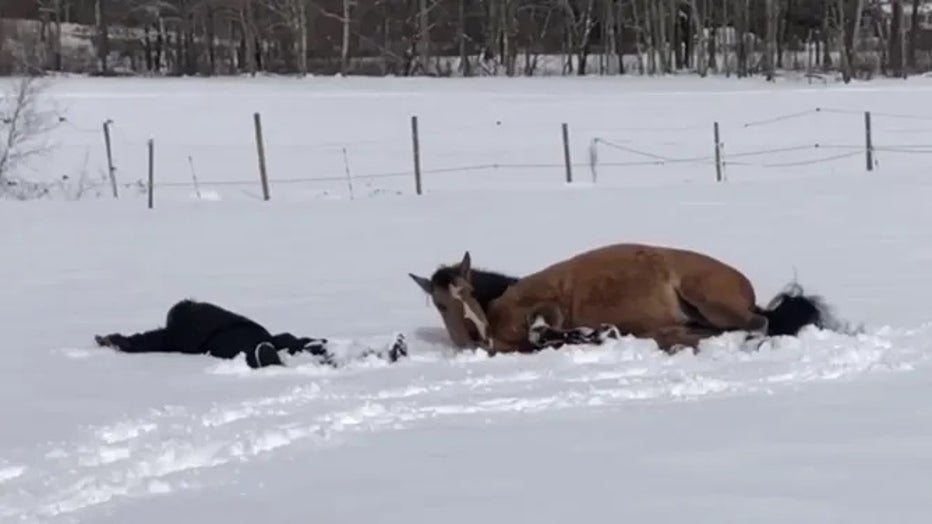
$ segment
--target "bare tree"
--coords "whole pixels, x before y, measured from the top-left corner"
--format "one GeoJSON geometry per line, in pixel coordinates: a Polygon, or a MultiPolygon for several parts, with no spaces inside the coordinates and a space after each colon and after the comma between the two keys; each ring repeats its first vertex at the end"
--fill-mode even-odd
{"type": "Polygon", "coordinates": [[[110,75],[109,59],[110,45],[110,25],[109,16],[110,12],[107,0],[95,0],[95,13],[97,33],[97,38],[96,42],[99,64],[99,72],[103,75],[110,75]]]}
{"type": "Polygon", "coordinates": [[[462,76],[471,76],[471,71],[469,57],[467,51],[466,14],[467,10],[466,8],[467,0],[457,0],[457,24],[456,28],[458,49],[460,61],[460,68],[462,76]]]}
{"type": "Polygon", "coordinates": [[[429,74],[429,65],[431,52],[430,45],[430,28],[429,5],[428,0],[419,0],[418,5],[418,52],[420,59],[420,66],[424,75],[429,74]]]}
{"type": "Polygon", "coordinates": [[[126,58],[132,71],[166,74],[232,74],[268,71],[304,74],[318,71],[352,73],[356,64],[372,64],[384,74],[451,74],[458,60],[461,75],[488,74],[537,75],[540,56],[563,55],[563,74],[587,74],[596,68],[600,74],[624,74],[624,58],[637,57],[637,70],[642,74],[666,73],[687,67],[704,76],[708,71],[772,77],[785,65],[798,68],[800,50],[811,55],[809,67],[821,67],[825,72],[840,71],[850,80],[856,68],[875,67],[865,58],[879,50],[858,45],[861,19],[865,19],[865,38],[883,40],[881,67],[889,71],[918,72],[917,55],[928,44],[919,32],[919,8],[925,0],[896,0],[893,15],[880,9],[878,0],[34,0],[38,4],[41,31],[12,29],[20,42],[0,41],[0,70],[7,71],[3,48],[27,48],[29,35],[42,35],[37,56],[45,68],[108,74],[118,65],[107,57],[126,58]],[[72,46],[74,23],[93,36],[93,53],[82,57],[72,46]],[[912,6],[912,16],[899,16],[912,6]],[[516,64],[523,53],[524,65],[516,64]]]}
{"type": "Polygon", "coordinates": [[[45,154],[53,148],[48,136],[63,121],[53,109],[43,108],[45,85],[41,79],[30,74],[16,81],[6,91],[0,102],[0,196],[12,196],[23,199],[35,196],[36,185],[28,183],[17,174],[32,158],[45,154]]]}
{"type": "Polygon", "coordinates": [[[341,66],[341,74],[345,75],[348,71],[349,65],[350,52],[349,47],[350,43],[351,13],[352,4],[351,0],[342,0],[342,16],[340,17],[342,33],[340,62],[341,66]]]}
{"type": "Polygon", "coordinates": [[[307,17],[308,0],[267,0],[265,6],[279,18],[281,25],[287,29],[291,37],[294,59],[294,69],[302,76],[308,74],[308,64],[307,60],[308,50],[308,32],[307,17]]]}

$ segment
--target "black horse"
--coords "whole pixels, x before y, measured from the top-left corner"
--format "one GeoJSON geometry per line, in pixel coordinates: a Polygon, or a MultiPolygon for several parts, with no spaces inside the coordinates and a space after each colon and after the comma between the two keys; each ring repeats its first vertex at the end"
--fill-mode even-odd
{"type": "MultiPolygon", "coordinates": [[[[338,368],[338,362],[328,348],[328,340],[324,338],[297,337],[287,332],[273,335],[264,327],[253,320],[210,303],[191,300],[182,300],[173,305],[168,312],[165,327],[127,336],[117,333],[94,337],[99,346],[113,348],[126,353],[162,352],[193,354],[205,354],[224,359],[232,359],[243,353],[250,368],[259,368],[275,365],[284,365],[279,352],[286,351],[290,355],[305,353],[313,356],[321,364],[338,368]]],[[[360,358],[372,355],[394,362],[407,355],[407,345],[403,335],[399,334],[389,348],[381,350],[368,350],[360,358]]]]}

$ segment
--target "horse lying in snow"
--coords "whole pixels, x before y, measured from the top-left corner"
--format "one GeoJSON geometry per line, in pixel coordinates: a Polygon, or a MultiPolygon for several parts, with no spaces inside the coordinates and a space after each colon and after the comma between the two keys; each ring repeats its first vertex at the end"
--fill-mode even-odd
{"type": "MultiPolygon", "coordinates": [[[[313,356],[321,364],[337,367],[337,361],[328,349],[328,339],[322,338],[296,337],[288,332],[273,335],[264,327],[253,320],[210,303],[190,300],[182,300],[173,305],[168,312],[165,327],[127,336],[117,333],[95,337],[96,343],[103,347],[110,347],[126,353],[163,352],[194,354],[205,354],[224,359],[232,359],[243,353],[248,366],[252,368],[284,365],[279,351],[285,351],[290,355],[305,353],[313,356]]],[[[407,354],[407,346],[403,335],[398,334],[393,344],[385,350],[369,350],[360,358],[372,355],[394,362],[407,354]]]]}
{"type": "Polygon", "coordinates": [[[801,287],[796,286],[777,295],[766,308],[758,307],[751,282],[737,269],[706,255],[687,250],[638,244],[616,244],[593,249],[556,263],[521,279],[472,269],[468,250],[459,264],[439,268],[430,279],[409,274],[433,300],[455,344],[461,347],[481,347],[491,352],[531,352],[568,343],[596,343],[623,335],[653,339],[663,351],[674,352],[685,347],[697,348],[701,340],[731,331],[743,331],[760,336],[796,335],[805,326],[825,327],[829,320],[827,310],[818,297],[803,295],[801,287]]]}

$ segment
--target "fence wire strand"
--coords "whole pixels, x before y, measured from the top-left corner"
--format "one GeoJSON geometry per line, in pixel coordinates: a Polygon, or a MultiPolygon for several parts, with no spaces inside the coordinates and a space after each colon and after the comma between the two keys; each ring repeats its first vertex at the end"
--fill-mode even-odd
{"type": "Polygon", "coordinates": [[[631,153],[637,155],[655,159],[664,163],[701,163],[713,160],[713,156],[708,156],[681,158],[675,158],[648,152],[633,148],[628,147],[602,138],[594,138],[595,143],[601,143],[613,148],[631,153]]]}
{"type": "Polygon", "coordinates": [[[817,108],[820,112],[842,114],[862,115],[866,112],[870,113],[872,117],[879,117],[910,120],[932,121],[932,116],[926,115],[904,114],[859,110],[842,109],[832,108],[817,108]]]}
{"type": "Polygon", "coordinates": [[[873,151],[910,154],[932,154],[932,146],[922,146],[922,148],[918,148],[906,146],[886,146],[882,147],[875,147],[873,151]]]}
{"type": "MultiPolygon", "coordinates": [[[[425,169],[421,170],[422,175],[431,174],[444,174],[495,170],[504,169],[562,169],[566,168],[566,163],[490,163],[483,164],[425,169]]],[[[340,182],[346,180],[346,176],[335,176],[272,179],[268,180],[270,184],[288,184],[330,182],[340,182]]],[[[352,179],[357,180],[414,177],[414,170],[409,171],[402,171],[370,174],[352,175],[352,179]]],[[[199,180],[199,186],[245,186],[258,184],[258,181],[240,180],[199,180]]],[[[599,164],[606,166],[630,166],[663,165],[663,162],[614,162],[599,164]]],[[[193,182],[188,181],[155,183],[155,187],[186,187],[193,186],[193,182]]],[[[580,162],[572,162],[569,167],[576,168],[590,168],[591,164],[580,162]]]]}
{"type": "Polygon", "coordinates": [[[748,122],[743,124],[744,128],[763,126],[810,115],[819,112],[819,108],[793,113],[786,114],[784,115],[761,120],[748,122]]]}
{"type": "Polygon", "coordinates": [[[862,154],[864,154],[860,151],[851,151],[851,152],[815,159],[799,161],[779,163],[759,163],[737,162],[723,161],[723,165],[749,166],[767,168],[776,168],[793,167],[818,164],[851,157],[862,154]]]}
{"type": "Polygon", "coordinates": [[[923,121],[932,121],[932,115],[924,115],[906,114],[860,110],[825,107],[816,107],[812,109],[781,115],[770,118],[747,122],[741,126],[745,128],[763,126],[785,121],[823,113],[854,115],[863,115],[868,112],[874,117],[923,121]]]}

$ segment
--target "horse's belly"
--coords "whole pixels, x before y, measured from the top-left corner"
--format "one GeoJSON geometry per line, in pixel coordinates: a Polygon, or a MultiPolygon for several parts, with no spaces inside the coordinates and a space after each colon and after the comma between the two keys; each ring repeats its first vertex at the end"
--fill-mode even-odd
{"type": "Polygon", "coordinates": [[[609,324],[618,327],[623,333],[638,334],[656,329],[657,327],[674,325],[683,323],[682,319],[667,307],[659,305],[654,307],[637,305],[633,307],[618,306],[607,308],[596,308],[588,309],[571,320],[572,327],[596,327],[603,324],[609,324]]]}
{"type": "Polygon", "coordinates": [[[681,313],[677,307],[675,291],[670,281],[658,273],[642,273],[633,275],[615,275],[593,282],[590,293],[576,293],[568,320],[570,327],[594,327],[601,324],[613,324],[624,332],[637,333],[652,329],[659,325],[669,325],[681,323],[681,313]]]}

